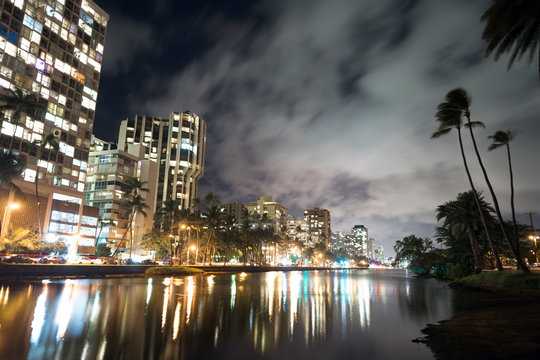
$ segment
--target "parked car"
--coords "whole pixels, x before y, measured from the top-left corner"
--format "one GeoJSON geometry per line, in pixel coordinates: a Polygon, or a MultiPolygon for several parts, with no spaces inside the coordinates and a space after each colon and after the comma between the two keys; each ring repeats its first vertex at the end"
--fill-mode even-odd
{"type": "Polygon", "coordinates": [[[82,256],[76,259],[78,260],[74,261],[79,264],[101,264],[101,261],[97,256],[93,255],[90,255],[86,256],[82,256]]]}
{"type": "Polygon", "coordinates": [[[118,260],[117,258],[109,257],[104,257],[99,260],[101,260],[101,264],[106,265],[114,265],[118,264],[118,260]]]}
{"type": "Polygon", "coordinates": [[[15,255],[8,258],[4,258],[3,261],[3,262],[8,263],[20,263],[33,264],[34,262],[32,259],[26,256],[16,255],[15,255]]]}
{"type": "Polygon", "coordinates": [[[124,265],[132,265],[139,264],[138,262],[132,259],[128,258],[124,259],[122,259],[121,264],[124,265]]]}
{"type": "Polygon", "coordinates": [[[145,259],[141,261],[141,264],[144,265],[159,265],[158,262],[157,262],[152,259],[145,259]]]}

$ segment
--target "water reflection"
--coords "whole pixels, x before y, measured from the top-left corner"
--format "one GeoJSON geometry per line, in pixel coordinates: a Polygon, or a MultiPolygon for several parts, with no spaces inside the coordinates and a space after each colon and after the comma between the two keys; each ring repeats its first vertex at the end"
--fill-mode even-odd
{"type": "Polygon", "coordinates": [[[346,354],[380,359],[412,357],[429,359],[433,356],[423,345],[410,342],[426,324],[451,316],[451,291],[436,281],[411,278],[402,272],[378,271],[319,271],[315,272],[276,272],[248,274],[201,275],[175,278],[46,281],[29,285],[13,284],[0,286],[0,358],[61,359],[240,359],[269,358],[324,359],[346,354]]]}

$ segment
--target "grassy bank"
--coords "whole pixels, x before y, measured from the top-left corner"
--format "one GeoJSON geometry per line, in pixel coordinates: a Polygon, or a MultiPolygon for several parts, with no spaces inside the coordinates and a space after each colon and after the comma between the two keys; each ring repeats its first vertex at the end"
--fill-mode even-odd
{"type": "Polygon", "coordinates": [[[490,271],[472,275],[457,280],[452,283],[453,286],[458,286],[472,288],[477,288],[495,291],[499,289],[534,290],[540,290],[540,271],[534,271],[527,275],[523,274],[521,271],[511,270],[507,270],[502,272],[490,271]]]}
{"type": "Polygon", "coordinates": [[[145,275],[163,276],[184,275],[200,274],[205,271],[188,267],[180,266],[157,266],[155,267],[151,267],[145,270],[145,275]]]}
{"type": "Polygon", "coordinates": [[[458,314],[451,319],[443,321],[435,325],[430,324],[422,332],[427,335],[423,340],[432,350],[438,360],[456,359],[537,359],[540,352],[540,343],[537,338],[540,331],[540,273],[536,271],[526,275],[519,271],[505,271],[501,273],[494,271],[469,276],[453,282],[452,286],[464,288],[476,299],[469,310],[458,314]]]}

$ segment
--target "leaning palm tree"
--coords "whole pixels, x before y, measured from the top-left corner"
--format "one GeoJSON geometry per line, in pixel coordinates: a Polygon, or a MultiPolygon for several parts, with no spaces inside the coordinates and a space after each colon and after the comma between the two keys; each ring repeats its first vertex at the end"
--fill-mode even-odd
{"type": "Polygon", "coordinates": [[[456,108],[460,110],[461,114],[467,121],[465,125],[469,130],[474,149],[485,180],[488,187],[503,236],[508,246],[512,252],[516,260],[518,269],[521,269],[525,274],[530,272],[523,260],[519,252],[516,248],[508,235],[500,209],[497,198],[488,176],[477,146],[473,130],[476,127],[484,127],[483,123],[479,122],[471,122],[471,115],[470,107],[471,103],[471,98],[464,89],[458,88],[449,92],[447,96],[451,99],[456,108]]]}
{"type": "Polygon", "coordinates": [[[41,118],[46,108],[40,102],[38,97],[33,94],[27,94],[19,88],[15,88],[15,90],[9,89],[7,94],[0,94],[0,102],[4,103],[0,107],[0,112],[5,113],[7,111],[11,111],[11,120],[14,124],[14,130],[10,142],[9,151],[11,154],[13,147],[13,141],[15,137],[15,131],[20,121],[22,113],[34,118],[41,118]]]}
{"type": "Polygon", "coordinates": [[[513,170],[512,166],[510,148],[509,144],[513,139],[515,135],[512,131],[509,130],[505,131],[497,131],[492,135],[487,138],[494,140],[493,143],[489,146],[488,150],[491,151],[500,147],[506,146],[508,161],[510,179],[511,197],[511,205],[513,228],[513,232],[516,249],[519,253],[519,238],[517,228],[517,223],[515,213],[514,197],[515,193],[514,191],[513,170]]]}
{"type": "MultiPolygon", "coordinates": [[[[481,20],[487,22],[482,37],[488,45],[485,53],[486,57],[494,53],[495,60],[498,60],[501,55],[507,53],[511,53],[508,67],[510,69],[516,59],[519,59],[528,52],[528,59],[529,65],[533,60],[540,43],[540,1],[536,0],[493,0],[492,6],[482,15],[481,20]]],[[[539,76],[540,74],[540,52],[538,53],[539,63],[539,76]]]]}
{"type": "Polygon", "coordinates": [[[477,208],[480,215],[483,227],[494,258],[495,263],[498,270],[502,272],[503,268],[497,250],[494,245],[489,228],[486,221],[481,205],[468,165],[467,159],[464,150],[461,130],[463,126],[462,118],[463,114],[463,107],[468,108],[467,104],[468,104],[467,98],[461,98],[454,89],[446,95],[446,101],[438,105],[438,110],[436,114],[436,118],[440,123],[439,130],[432,134],[431,138],[437,138],[449,133],[453,129],[457,130],[461,155],[467,176],[472,192],[474,195],[477,208]]]}
{"type": "Polygon", "coordinates": [[[112,256],[114,257],[123,244],[126,238],[128,233],[130,234],[130,253],[129,258],[131,258],[133,242],[133,229],[132,225],[133,221],[138,213],[140,213],[145,217],[147,216],[146,211],[149,207],[146,204],[143,198],[139,195],[130,195],[126,203],[128,210],[126,214],[128,217],[128,226],[120,242],[116,248],[112,256]]]}
{"type": "Polygon", "coordinates": [[[37,147],[37,163],[35,179],[34,181],[35,185],[35,192],[37,205],[38,217],[38,230],[41,236],[43,234],[42,230],[41,221],[41,212],[38,186],[39,182],[39,171],[40,169],[39,162],[43,153],[45,149],[48,149],[47,156],[47,164],[50,160],[51,154],[52,153],[56,155],[59,150],[59,144],[55,135],[51,133],[44,137],[43,139],[34,141],[32,145],[37,147]]]}
{"type": "Polygon", "coordinates": [[[476,226],[480,214],[483,214],[484,219],[490,219],[493,211],[479,194],[475,194],[471,191],[468,192],[458,194],[457,199],[443,204],[437,207],[437,212],[436,216],[437,222],[444,218],[444,225],[448,227],[454,237],[459,238],[466,234],[468,235],[475,263],[475,272],[481,272],[482,258],[477,236],[478,230],[476,226]],[[476,202],[476,198],[480,201],[481,213],[479,213],[476,202]]]}

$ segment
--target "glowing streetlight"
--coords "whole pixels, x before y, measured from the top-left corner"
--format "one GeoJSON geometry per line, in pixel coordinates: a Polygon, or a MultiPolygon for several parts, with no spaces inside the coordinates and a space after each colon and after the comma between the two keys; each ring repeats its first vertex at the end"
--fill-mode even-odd
{"type": "Polygon", "coordinates": [[[195,245],[191,245],[193,246],[189,246],[187,250],[187,261],[186,259],[187,265],[189,265],[190,254],[190,250],[193,251],[195,251],[197,249],[195,245]]]}
{"type": "Polygon", "coordinates": [[[20,204],[16,203],[8,203],[5,207],[1,226],[0,233],[0,241],[2,241],[8,229],[12,210],[17,210],[20,208],[20,204]]]}

